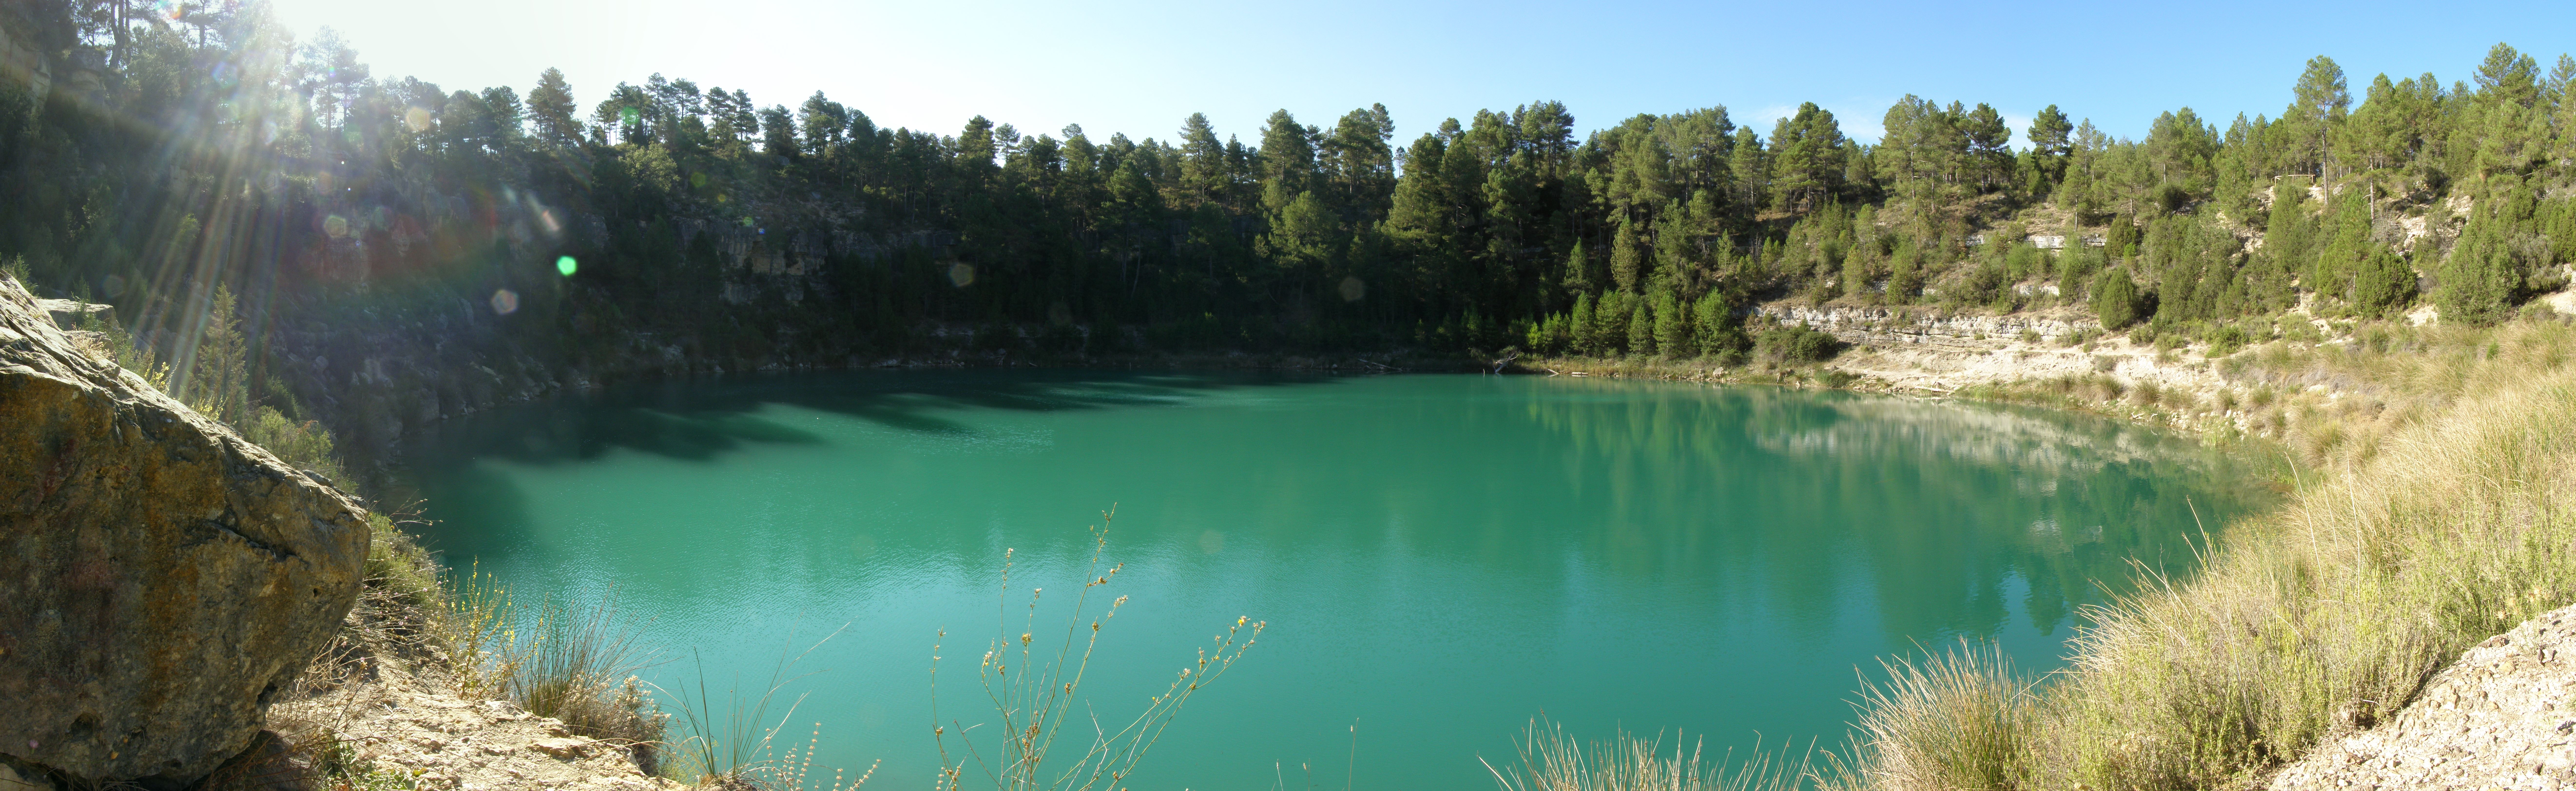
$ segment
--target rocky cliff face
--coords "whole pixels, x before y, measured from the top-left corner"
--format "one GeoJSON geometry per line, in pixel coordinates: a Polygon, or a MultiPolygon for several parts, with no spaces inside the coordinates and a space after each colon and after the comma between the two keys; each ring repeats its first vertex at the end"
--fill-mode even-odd
{"type": "Polygon", "coordinates": [[[2100,322],[2078,310],[2065,308],[1998,315],[1944,314],[1924,308],[1848,307],[1834,306],[1815,308],[1784,301],[1756,307],[1753,314],[1791,324],[1804,323],[1847,343],[1895,348],[1919,347],[1944,351],[1978,353],[1987,352],[2029,332],[2054,343],[2079,332],[2102,333],[2100,322]]]}
{"type": "Polygon", "coordinates": [[[326,643],[358,595],[370,538],[364,510],[346,496],[307,477],[115,366],[84,356],[18,284],[0,277],[0,759],[43,768],[76,782],[135,781],[145,787],[176,787],[199,778],[252,742],[270,702],[326,643]]]}

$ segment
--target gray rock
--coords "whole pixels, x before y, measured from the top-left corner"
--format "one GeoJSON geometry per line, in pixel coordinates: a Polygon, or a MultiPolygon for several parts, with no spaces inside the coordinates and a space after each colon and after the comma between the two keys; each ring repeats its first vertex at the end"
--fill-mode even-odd
{"type": "Polygon", "coordinates": [[[2340,789],[2559,789],[2576,787],[2576,672],[2576,660],[2561,652],[2576,648],[2576,606],[2548,612],[2464,652],[2460,659],[2434,676],[2423,692],[2387,723],[2325,743],[2275,776],[2269,786],[2276,791],[2340,789]]]}
{"type": "Polygon", "coordinates": [[[298,472],[123,370],[81,354],[18,284],[0,277],[0,702],[0,756],[51,769],[79,782],[132,781],[163,788],[195,781],[249,745],[263,723],[266,708],[331,637],[359,591],[370,537],[363,509],[345,495],[298,472]]]}
{"type": "Polygon", "coordinates": [[[85,303],[77,300],[61,299],[36,299],[35,304],[40,314],[51,318],[59,327],[75,327],[83,317],[111,309],[112,305],[97,303],[85,303]]]}
{"type": "Polygon", "coordinates": [[[41,773],[31,769],[23,772],[18,767],[0,759],[0,791],[54,791],[54,787],[50,780],[41,773]]]}

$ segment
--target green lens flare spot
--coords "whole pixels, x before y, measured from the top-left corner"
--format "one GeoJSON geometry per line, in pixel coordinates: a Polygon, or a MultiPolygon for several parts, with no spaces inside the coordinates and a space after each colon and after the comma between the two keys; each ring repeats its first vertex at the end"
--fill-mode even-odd
{"type": "Polygon", "coordinates": [[[572,256],[560,256],[556,262],[556,266],[561,275],[567,277],[574,275],[577,269],[577,262],[572,256]]]}

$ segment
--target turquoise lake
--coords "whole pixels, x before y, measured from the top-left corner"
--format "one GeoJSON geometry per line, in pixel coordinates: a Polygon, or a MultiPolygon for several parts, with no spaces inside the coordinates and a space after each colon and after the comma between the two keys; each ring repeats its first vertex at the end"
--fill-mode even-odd
{"type": "MultiPolygon", "coordinates": [[[[1977,403],[1765,388],[1527,376],[1417,375],[1358,377],[1038,370],[833,373],[642,384],[453,420],[406,446],[405,477],[426,500],[425,542],[457,568],[478,564],[522,601],[611,599],[655,664],[638,672],[663,687],[763,688],[784,655],[805,653],[785,694],[804,698],[784,733],[800,747],[820,725],[816,764],[861,769],[882,760],[871,787],[926,788],[940,763],[932,737],[931,656],[945,628],[937,710],[950,735],[995,718],[974,677],[986,646],[1031,631],[1038,651],[1063,638],[1103,512],[1115,508],[1105,559],[1124,568],[1100,595],[1130,597],[1105,626],[1080,697],[1082,729],[1132,718],[1238,616],[1268,624],[1244,660],[1193,698],[1124,786],[1138,789],[1491,788],[1482,759],[1504,764],[1525,724],[1541,715],[1586,738],[1627,731],[1705,742],[1707,753],[1840,743],[1860,687],[1885,658],[1992,639],[2032,672],[2059,667],[2082,608],[2126,587],[2136,563],[2184,574],[2203,533],[2276,501],[2251,469],[2190,439],[2090,417],[1977,403]],[[1033,631],[1021,625],[1034,587],[1046,587],[1033,631]]],[[[989,751],[997,728],[964,731],[989,751]]]]}

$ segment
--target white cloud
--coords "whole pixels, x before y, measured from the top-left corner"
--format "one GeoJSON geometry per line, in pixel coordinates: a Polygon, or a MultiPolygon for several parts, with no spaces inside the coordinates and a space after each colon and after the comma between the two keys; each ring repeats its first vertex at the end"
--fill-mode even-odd
{"type": "MultiPolygon", "coordinates": [[[[1846,138],[1873,144],[1883,135],[1883,119],[1886,109],[1894,103],[1895,99],[1847,98],[1841,100],[1816,103],[1832,114],[1846,138]]],[[[1739,125],[1749,126],[1767,138],[1778,121],[1796,115],[1799,104],[1772,104],[1734,118],[1739,125]]]]}
{"type": "Polygon", "coordinates": [[[2003,117],[2012,133],[2011,148],[2017,151],[2029,151],[2031,142],[2027,139],[2028,130],[2035,119],[2035,115],[2004,111],[2003,117]]]}

